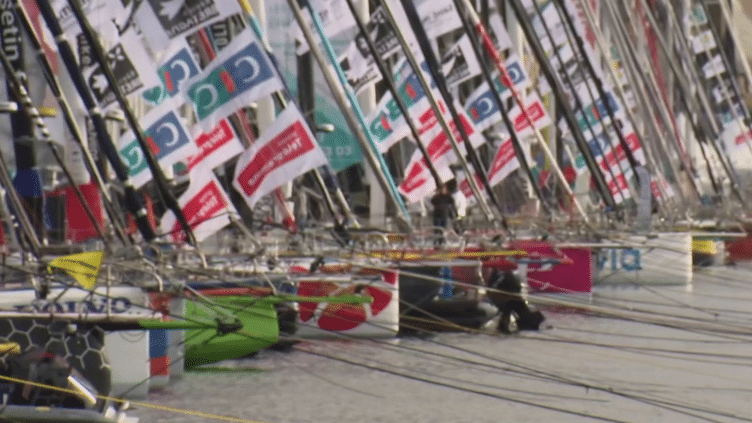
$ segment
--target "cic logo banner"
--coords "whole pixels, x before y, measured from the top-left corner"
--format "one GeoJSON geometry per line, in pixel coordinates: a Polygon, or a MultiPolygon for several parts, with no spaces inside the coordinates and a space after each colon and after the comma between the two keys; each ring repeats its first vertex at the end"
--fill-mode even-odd
{"type": "Polygon", "coordinates": [[[281,82],[272,69],[268,59],[255,40],[248,44],[248,37],[239,36],[221,52],[230,51],[232,55],[216,58],[213,65],[209,67],[194,80],[187,82],[187,99],[193,106],[198,120],[203,123],[207,122],[211,126],[217,121],[252,102],[282,88],[281,82]]]}
{"type": "MultiPolygon", "coordinates": [[[[180,157],[169,157],[183,147],[189,145],[191,141],[184,126],[175,113],[171,111],[159,118],[145,130],[144,134],[150,149],[156,158],[163,166],[170,165],[183,158],[181,153],[180,157]],[[171,164],[163,163],[168,157],[171,164]]],[[[144,171],[147,167],[147,163],[145,159],[144,154],[137,141],[134,139],[126,144],[120,151],[121,157],[129,168],[129,174],[132,178],[144,171]]]]}

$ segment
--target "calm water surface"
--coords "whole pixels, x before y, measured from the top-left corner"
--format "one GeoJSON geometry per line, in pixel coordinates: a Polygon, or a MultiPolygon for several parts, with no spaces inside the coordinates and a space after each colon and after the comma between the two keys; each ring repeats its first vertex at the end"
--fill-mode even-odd
{"type": "MultiPolygon", "coordinates": [[[[691,286],[633,287],[599,286],[591,298],[574,298],[610,310],[619,316],[601,316],[562,307],[544,309],[547,319],[542,330],[513,336],[497,336],[443,333],[427,339],[405,338],[395,340],[317,341],[301,344],[291,353],[264,351],[253,359],[221,363],[227,371],[195,371],[146,399],[151,403],[261,422],[566,422],[597,421],[640,422],[735,422],[752,420],[752,315],[752,292],[749,269],[718,268],[698,272],[691,286]]],[[[145,422],[204,422],[212,419],[140,408],[131,412],[145,422]]]]}

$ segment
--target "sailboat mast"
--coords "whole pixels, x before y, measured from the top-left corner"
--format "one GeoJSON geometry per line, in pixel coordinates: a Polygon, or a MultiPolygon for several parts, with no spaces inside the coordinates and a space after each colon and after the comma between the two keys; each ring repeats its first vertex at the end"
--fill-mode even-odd
{"type": "Polygon", "coordinates": [[[20,104],[23,112],[29,124],[40,130],[43,140],[48,143],[53,154],[63,170],[66,177],[73,188],[76,195],[97,233],[106,247],[109,247],[109,243],[105,236],[81,190],[75,183],[73,178],[67,166],[62,159],[56,147],[50,138],[50,134],[46,124],[42,119],[38,109],[34,106],[26,88],[20,78],[18,73],[5,53],[4,49],[0,49],[0,63],[6,75],[6,80],[18,104],[20,104]]]}
{"type": "MultiPolygon", "coordinates": [[[[492,190],[485,171],[472,146],[469,137],[456,109],[454,100],[447,87],[446,80],[440,66],[414,4],[411,0],[400,0],[403,8],[431,74],[442,97],[458,132],[465,145],[464,146],[468,156],[483,184],[489,197],[497,209],[502,215],[502,225],[506,228],[506,222],[503,216],[503,208],[492,190]]],[[[421,81],[431,105],[434,114],[441,125],[457,156],[470,186],[489,222],[496,222],[496,217],[491,210],[474,178],[453,131],[441,112],[437,100],[433,94],[431,86],[423,79],[421,81]]],[[[422,77],[422,71],[409,48],[404,50],[407,57],[413,56],[410,61],[417,76],[422,77]]],[[[390,0],[381,0],[394,22],[394,12],[388,4],[390,0]]],[[[401,28],[395,25],[397,32],[402,32],[401,28]]]]}
{"type": "Polygon", "coordinates": [[[196,237],[175,197],[170,190],[165,176],[159,164],[153,154],[138,122],[126,99],[121,91],[113,72],[108,64],[102,47],[97,38],[95,33],[83,11],[79,0],[68,0],[68,1],[85,38],[91,49],[94,57],[104,74],[111,89],[115,96],[137,141],[143,152],[144,157],[156,183],[158,189],[162,195],[167,207],[174,213],[186,236],[187,241],[193,246],[197,246],[196,237]]]}
{"type": "MultiPolygon", "coordinates": [[[[19,16],[23,16],[22,23],[29,40],[36,51],[37,61],[42,68],[48,85],[62,110],[64,121],[74,141],[78,144],[89,172],[102,195],[104,205],[117,236],[125,244],[132,244],[132,239],[126,234],[120,218],[112,202],[111,197],[88,147],[77,124],[71,108],[61,89],[60,83],[44,51],[40,40],[30,21],[28,12],[18,3],[16,7],[19,16]]],[[[86,209],[86,213],[90,214],[87,203],[79,198],[86,209]]],[[[75,185],[75,181],[71,180],[71,184],[75,185]]]]}
{"type": "MultiPolygon", "coordinates": [[[[365,127],[365,120],[354,96],[345,84],[343,75],[334,76],[311,30],[306,22],[301,9],[296,0],[287,0],[290,8],[308,44],[337,103],[367,159],[374,170],[378,181],[385,193],[390,193],[389,197],[399,216],[398,222],[404,229],[411,230],[410,216],[391,178],[387,176],[388,169],[381,156],[376,154],[376,147],[372,141],[365,136],[361,127],[365,127]],[[342,92],[342,88],[348,92],[354,111],[347,107],[347,100],[342,92]],[[360,112],[357,117],[355,112],[360,112]],[[338,84],[336,77],[340,79],[338,84]]],[[[310,12],[317,24],[317,29],[326,46],[326,37],[314,10],[310,12]]],[[[329,57],[332,62],[336,62],[333,57],[329,57]]]]}
{"type": "Polygon", "coordinates": [[[154,230],[149,222],[142,198],[133,186],[129,179],[128,170],[120,157],[107,129],[103,115],[77,66],[75,57],[71,45],[65,38],[61,27],[49,2],[45,1],[37,2],[41,14],[48,28],[55,38],[60,56],[87,111],[98,138],[99,145],[107,157],[117,177],[124,185],[127,208],[133,216],[144,239],[149,242],[156,237],[154,230]]]}
{"type": "Polygon", "coordinates": [[[616,210],[616,203],[600,169],[592,154],[590,148],[579,129],[575,119],[574,114],[569,105],[564,102],[564,94],[558,85],[553,71],[548,61],[541,45],[535,34],[534,30],[526,15],[524,7],[519,0],[512,0],[510,3],[517,17],[517,19],[540,65],[542,71],[549,85],[553,91],[558,108],[562,113],[566,123],[576,142],[596,183],[596,185],[606,206],[612,210],[616,210]]]}
{"type": "MultiPolygon", "coordinates": [[[[477,39],[472,36],[472,27],[473,22],[468,22],[462,12],[461,0],[454,0],[455,8],[462,22],[464,29],[470,40],[475,55],[479,62],[482,75],[485,83],[490,87],[492,94],[492,99],[497,107],[508,130],[516,156],[535,193],[542,205],[548,212],[552,212],[549,202],[545,198],[540,185],[534,176],[527,160],[520,137],[514,129],[514,125],[502,101],[500,93],[495,89],[495,85],[491,74],[485,65],[482,50],[477,39]]],[[[521,112],[527,114],[527,111],[523,108],[521,112]]],[[[532,130],[537,131],[534,126],[532,130]]]]}

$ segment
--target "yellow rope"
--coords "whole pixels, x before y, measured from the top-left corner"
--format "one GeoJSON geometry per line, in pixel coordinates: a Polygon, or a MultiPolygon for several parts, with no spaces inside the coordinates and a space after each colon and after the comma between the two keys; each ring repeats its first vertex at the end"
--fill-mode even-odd
{"type": "MultiPolygon", "coordinates": [[[[225,416],[209,413],[193,410],[183,409],[143,402],[126,400],[121,398],[112,397],[100,395],[96,395],[97,398],[120,403],[129,403],[136,406],[147,408],[206,418],[222,421],[241,423],[268,423],[259,421],[228,416],[225,416]]],[[[0,379],[15,383],[23,384],[77,395],[80,392],[72,389],[58,387],[41,383],[19,379],[3,375],[0,375],[0,379]]]]}
{"type": "Polygon", "coordinates": [[[20,347],[18,343],[12,342],[4,342],[0,343],[0,355],[11,354],[20,354],[20,347]]]}

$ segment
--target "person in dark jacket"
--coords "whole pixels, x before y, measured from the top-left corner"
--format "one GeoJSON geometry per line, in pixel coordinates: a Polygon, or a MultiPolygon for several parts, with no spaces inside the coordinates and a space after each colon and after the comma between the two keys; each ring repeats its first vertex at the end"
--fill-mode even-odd
{"type": "Polygon", "coordinates": [[[433,207],[433,224],[436,228],[436,232],[438,236],[437,243],[438,245],[443,244],[443,228],[445,228],[456,218],[456,210],[454,200],[446,185],[442,183],[439,187],[436,194],[430,199],[433,207]]]}

